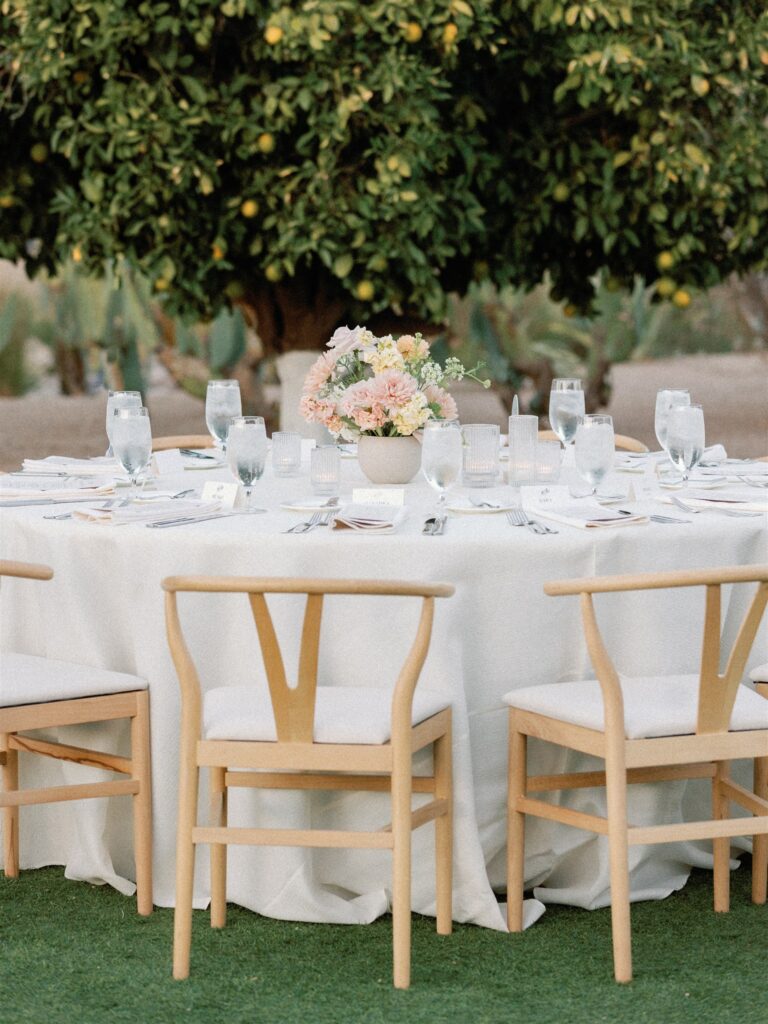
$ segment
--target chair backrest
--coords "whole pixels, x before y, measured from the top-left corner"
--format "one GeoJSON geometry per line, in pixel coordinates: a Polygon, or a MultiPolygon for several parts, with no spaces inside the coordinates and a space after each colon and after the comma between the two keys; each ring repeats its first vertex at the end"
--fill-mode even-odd
{"type": "Polygon", "coordinates": [[[52,569],[46,565],[5,560],[0,560],[0,576],[14,577],[43,580],[48,580],[52,578],[54,574],[52,569]]]}
{"type": "Polygon", "coordinates": [[[207,434],[202,435],[183,435],[158,437],[152,439],[152,452],[171,450],[177,448],[200,449],[205,449],[213,447],[214,442],[211,436],[207,434]]]}
{"type": "MultiPolygon", "coordinates": [[[[616,449],[626,451],[640,453],[647,453],[649,450],[647,446],[636,438],[627,435],[619,434],[615,434],[614,440],[616,449]]],[[[556,433],[551,430],[540,430],[538,433],[539,440],[558,440],[556,433]]]]}
{"type": "Polygon", "coordinates": [[[329,595],[421,597],[422,608],[416,636],[403,664],[393,694],[392,715],[393,734],[410,728],[413,693],[428,650],[435,598],[452,596],[454,589],[451,585],[382,580],[365,580],[188,576],[165,578],[162,583],[166,596],[166,620],[169,644],[181,685],[183,713],[196,716],[199,727],[200,704],[199,678],[184,638],[179,618],[176,596],[179,592],[247,594],[259,640],[273,708],[278,742],[312,743],[313,737],[321,620],[324,598],[329,595]],[[297,594],[306,596],[301,639],[297,686],[289,687],[282,654],[266,599],[267,594],[297,594]]]}
{"type": "Polygon", "coordinates": [[[706,598],[699,689],[696,735],[727,732],[739,684],[744,674],[750,651],[768,601],[768,565],[729,567],[555,581],[545,584],[545,592],[552,595],[580,594],[587,646],[605,698],[608,713],[617,714],[622,706],[618,676],[606,649],[597,623],[592,597],[596,593],[601,593],[700,586],[706,587],[706,598]],[[757,583],[757,588],[730,652],[724,672],[719,672],[721,656],[721,586],[738,583],[757,583]]]}

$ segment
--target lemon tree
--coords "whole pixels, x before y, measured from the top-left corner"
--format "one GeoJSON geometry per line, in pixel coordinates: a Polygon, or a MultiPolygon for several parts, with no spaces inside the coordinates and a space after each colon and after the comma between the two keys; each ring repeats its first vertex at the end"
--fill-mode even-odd
{"type": "Polygon", "coordinates": [[[377,324],[376,317],[440,321],[450,292],[464,292],[475,278],[532,287],[548,271],[557,294],[581,312],[591,304],[596,271],[620,285],[638,275],[665,282],[656,294],[682,298],[733,273],[764,265],[768,246],[768,15],[761,0],[722,5],[705,0],[563,2],[559,0],[305,0],[301,2],[97,0],[0,0],[0,255],[25,260],[31,272],[77,253],[89,272],[121,257],[148,276],[169,312],[211,317],[222,305],[245,301],[256,311],[261,338],[269,350],[317,347],[343,319],[377,324]]]}

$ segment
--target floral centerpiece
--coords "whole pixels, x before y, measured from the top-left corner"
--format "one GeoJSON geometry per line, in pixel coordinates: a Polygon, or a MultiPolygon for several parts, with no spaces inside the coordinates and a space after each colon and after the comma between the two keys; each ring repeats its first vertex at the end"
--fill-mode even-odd
{"type": "MultiPolygon", "coordinates": [[[[323,424],[334,437],[359,442],[358,452],[362,468],[373,482],[407,482],[400,479],[408,470],[397,471],[393,466],[394,445],[369,445],[365,439],[410,439],[429,419],[454,419],[457,415],[456,403],[444,386],[449,382],[470,378],[489,388],[490,382],[476,376],[482,363],[468,370],[457,358],[447,358],[444,368],[431,358],[429,345],[420,334],[377,337],[367,328],[338,327],[327,345],[328,351],[322,354],[309,370],[303,386],[300,410],[306,421],[323,424]],[[398,479],[383,479],[380,470],[370,471],[369,454],[375,449],[389,454],[377,456],[390,460],[390,473],[398,479]]],[[[410,450],[411,479],[418,470],[420,455],[416,442],[406,441],[401,450],[410,450]]]]}

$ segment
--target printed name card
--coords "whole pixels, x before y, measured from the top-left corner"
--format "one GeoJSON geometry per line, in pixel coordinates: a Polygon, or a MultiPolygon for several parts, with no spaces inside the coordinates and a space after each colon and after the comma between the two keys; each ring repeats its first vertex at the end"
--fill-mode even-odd
{"type": "Polygon", "coordinates": [[[205,483],[202,491],[201,500],[204,502],[218,502],[220,507],[224,509],[233,509],[239,493],[239,487],[237,483],[217,482],[210,481],[205,483]]]}
{"type": "Polygon", "coordinates": [[[176,474],[183,472],[185,467],[184,462],[179,449],[170,449],[166,451],[156,452],[153,457],[153,468],[156,476],[160,476],[176,474]]]}
{"type": "Polygon", "coordinates": [[[532,508],[545,509],[567,504],[570,500],[569,488],[565,485],[537,485],[535,486],[522,486],[520,489],[522,505],[528,509],[532,508]]]}
{"type": "Polygon", "coordinates": [[[377,505],[383,505],[397,507],[403,506],[405,491],[401,488],[355,488],[352,492],[352,500],[354,504],[377,505]]]}

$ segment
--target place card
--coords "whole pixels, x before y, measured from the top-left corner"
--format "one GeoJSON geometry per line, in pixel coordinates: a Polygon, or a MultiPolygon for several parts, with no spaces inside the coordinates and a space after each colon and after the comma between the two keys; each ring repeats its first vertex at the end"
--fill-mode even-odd
{"type": "Polygon", "coordinates": [[[521,503],[526,508],[545,509],[566,504],[571,500],[568,485],[546,485],[524,486],[520,487],[521,503]]]}
{"type": "Polygon", "coordinates": [[[239,485],[235,483],[219,482],[207,481],[203,488],[201,498],[202,502],[217,502],[222,509],[233,509],[239,493],[239,485]]]}
{"type": "Polygon", "coordinates": [[[384,505],[396,507],[403,507],[405,492],[403,488],[355,488],[352,492],[352,501],[357,504],[372,505],[384,505]]]}
{"type": "Polygon", "coordinates": [[[160,476],[178,474],[184,471],[185,466],[184,461],[179,449],[168,449],[170,450],[156,452],[153,457],[153,471],[156,476],[160,476]]]}

